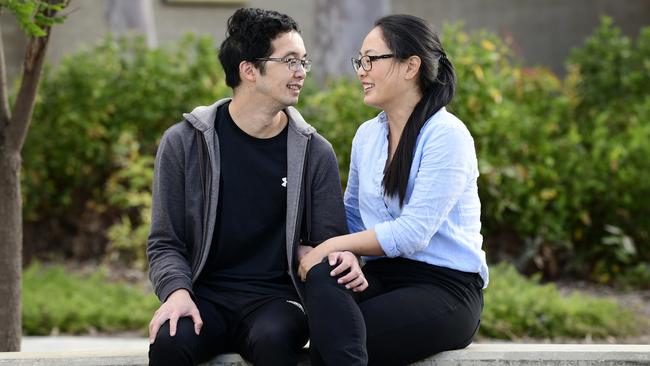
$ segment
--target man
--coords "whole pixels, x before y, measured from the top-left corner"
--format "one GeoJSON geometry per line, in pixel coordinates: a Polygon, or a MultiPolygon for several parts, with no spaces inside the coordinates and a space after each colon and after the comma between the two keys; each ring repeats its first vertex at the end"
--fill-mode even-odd
{"type": "MultiPolygon", "coordinates": [[[[219,51],[219,58],[225,71],[226,82],[233,90],[233,98],[218,101],[210,106],[197,107],[164,134],[157,153],[154,182],[152,226],[147,248],[152,284],[162,303],[150,323],[150,365],[190,365],[204,362],[222,352],[237,352],[256,365],[296,365],[296,353],[308,340],[307,319],[302,307],[307,291],[296,275],[298,257],[310,250],[300,242],[313,245],[347,231],[336,159],[330,144],[310,127],[292,106],[296,104],[310,65],[297,24],[287,15],[259,9],[238,9],[228,21],[228,34],[219,51]]],[[[359,292],[367,286],[355,257],[347,251],[337,257],[339,265],[349,270],[343,281],[359,292]]],[[[319,293],[317,280],[308,285],[309,293],[319,293]]]]}

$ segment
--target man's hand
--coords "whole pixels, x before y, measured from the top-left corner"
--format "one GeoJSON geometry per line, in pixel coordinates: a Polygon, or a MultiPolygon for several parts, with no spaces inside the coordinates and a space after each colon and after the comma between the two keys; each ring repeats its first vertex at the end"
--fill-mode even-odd
{"type": "Polygon", "coordinates": [[[335,277],[349,269],[349,273],[339,278],[337,282],[340,284],[345,284],[345,287],[355,292],[361,292],[368,288],[368,283],[362,271],[357,258],[354,254],[348,251],[342,252],[333,252],[328,255],[328,259],[330,266],[335,266],[338,262],[338,266],[331,271],[330,275],[335,277]]]}
{"type": "Polygon", "coordinates": [[[316,246],[316,247],[302,255],[302,257],[299,262],[298,274],[301,280],[305,283],[307,274],[311,268],[322,261],[327,254],[322,252],[322,246],[316,246]]]}
{"type": "Polygon", "coordinates": [[[301,261],[303,257],[313,249],[312,247],[300,244],[298,247],[297,253],[298,261],[301,261]]]}
{"type": "Polygon", "coordinates": [[[170,320],[170,336],[175,336],[177,325],[179,318],[188,316],[193,319],[195,332],[198,336],[203,325],[199,311],[192,299],[189,293],[186,289],[180,289],[173,292],[154,314],[149,326],[149,338],[150,344],[154,343],[157,333],[164,322],[170,320]]]}

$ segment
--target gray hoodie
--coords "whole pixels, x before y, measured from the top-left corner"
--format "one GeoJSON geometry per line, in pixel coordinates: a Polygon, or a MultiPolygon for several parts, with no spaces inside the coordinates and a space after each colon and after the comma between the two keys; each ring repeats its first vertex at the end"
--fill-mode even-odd
{"type": "MultiPolygon", "coordinates": [[[[219,140],[214,127],[217,108],[230,99],[222,99],[211,105],[197,107],[191,113],[183,115],[184,120],[171,127],[164,133],[156,155],[154,175],[152,206],[152,223],[147,248],[149,264],[149,275],[158,298],[163,302],[175,290],[183,288],[193,294],[193,285],[204,268],[212,241],[217,214],[220,173],[219,140]],[[199,150],[199,140],[203,145],[203,150],[199,150]]],[[[305,183],[310,182],[310,218],[310,244],[315,245],[331,237],[348,233],[336,158],[330,143],[321,136],[306,122],[295,108],[289,106],[285,111],[290,119],[287,140],[287,189],[286,244],[289,273],[300,297],[303,298],[303,286],[297,275],[296,249],[301,240],[306,241],[301,233],[305,203],[305,183]],[[307,166],[308,176],[304,173],[307,166]]]]}

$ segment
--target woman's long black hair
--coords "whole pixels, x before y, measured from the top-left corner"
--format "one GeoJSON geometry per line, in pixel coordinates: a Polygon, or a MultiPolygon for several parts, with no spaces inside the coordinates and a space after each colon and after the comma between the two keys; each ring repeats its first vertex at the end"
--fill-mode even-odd
{"type": "Polygon", "coordinates": [[[404,202],[416,141],[421,129],[427,120],[440,109],[450,103],[454,95],[455,89],[455,75],[454,68],[444,51],[438,36],[423,19],[409,15],[388,15],[376,21],[375,26],[381,29],[385,41],[397,60],[405,60],[412,56],[418,56],[421,60],[418,83],[422,96],[409,117],[403,131],[393,158],[385,170],[383,181],[384,192],[389,196],[398,195],[401,207],[404,202]]]}

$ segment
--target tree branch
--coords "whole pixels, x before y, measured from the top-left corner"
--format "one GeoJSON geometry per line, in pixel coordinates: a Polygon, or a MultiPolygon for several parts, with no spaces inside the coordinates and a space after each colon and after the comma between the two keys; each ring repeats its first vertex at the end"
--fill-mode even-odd
{"type": "Polygon", "coordinates": [[[46,48],[49,38],[49,29],[47,29],[48,35],[41,37],[30,37],[27,46],[26,54],[23,66],[23,74],[19,90],[12,111],[13,117],[7,129],[7,143],[11,150],[21,151],[28,129],[36,97],[41,72],[45,57],[46,48]]]}
{"type": "MultiPolygon", "coordinates": [[[[48,42],[51,32],[51,26],[47,25],[43,25],[42,27],[46,34],[41,37],[30,37],[26,48],[26,52],[23,67],[23,75],[18,93],[11,113],[13,117],[7,129],[7,144],[10,150],[20,151],[24,143],[33,111],[34,106],[48,42]]],[[[44,15],[48,17],[55,17],[56,11],[50,8],[44,9],[44,15]]],[[[49,4],[62,2],[60,0],[47,0],[49,4]]],[[[67,5],[68,0],[64,0],[63,3],[67,5]]]]}
{"type": "Polygon", "coordinates": [[[6,73],[6,65],[4,53],[4,47],[2,37],[2,31],[0,28],[0,138],[3,138],[6,129],[11,119],[11,114],[9,106],[8,93],[6,73]]]}

